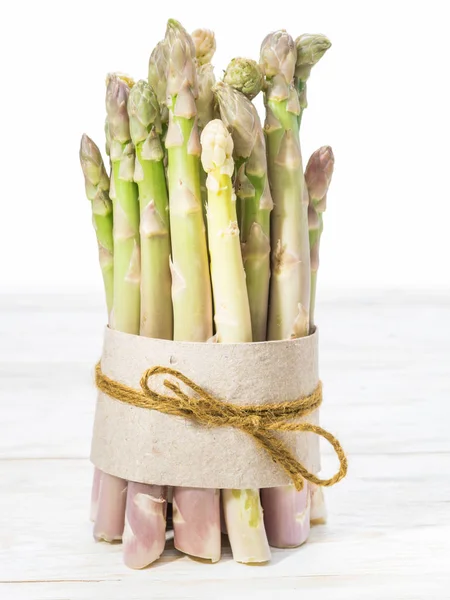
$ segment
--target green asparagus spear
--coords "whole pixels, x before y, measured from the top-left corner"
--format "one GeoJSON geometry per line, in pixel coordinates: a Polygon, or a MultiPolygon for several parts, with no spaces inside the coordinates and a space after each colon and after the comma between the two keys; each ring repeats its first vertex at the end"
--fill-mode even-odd
{"type": "Polygon", "coordinates": [[[173,325],[171,291],[169,221],[168,208],[168,199],[163,161],[164,155],[160,140],[161,128],[159,106],[154,91],[146,81],[141,80],[131,90],[128,101],[131,137],[136,149],[136,157],[134,177],[139,189],[141,256],[141,315],[140,334],[149,337],[167,339],[173,339],[173,325]]]}
{"type": "Polygon", "coordinates": [[[99,149],[91,139],[85,134],[81,138],[80,153],[80,160],[85,180],[86,197],[91,201],[93,222],[96,233],[99,253],[99,260],[103,278],[108,314],[110,319],[113,306],[113,282],[114,278],[113,261],[113,224],[112,205],[109,195],[109,178],[106,172],[99,149]]]}
{"type": "Polygon", "coordinates": [[[229,64],[225,72],[223,80],[224,82],[241,92],[251,100],[256,97],[263,88],[264,80],[260,67],[257,62],[251,59],[243,58],[234,58],[229,64]]]}
{"type": "Polygon", "coordinates": [[[319,264],[319,251],[320,241],[323,229],[323,213],[326,208],[326,204],[327,194],[333,173],[334,167],[334,156],[330,146],[324,146],[313,153],[308,162],[305,172],[305,179],[309,194],[309,204],[308,213],[311,266],[311,292],[310,315],[310,328],[314,327],[314,316],[316,295],[317,275],[319,264]]]}
{"type": "Polygon", "coordinates": [[[167,95],[169,103],[169,127],[166,140],[166,146],[168,150],[170,217],[172,244],[172,272],[173,282],[172,293],[174,312],[174,340],[206,341],[212,336],[212,304],[206,238],[200,199],[200,144],[198,135],[196,99],[198,92],[196,72],[191,47],[192,41],[181,25],[170,19],[167,28],[166,41],[168,49],[169,73],[167,84],[167,95]]]}
{"type": "Polygon", "coordinates": [[[271,284],[271,295],[268,330],[268,340],[297,338],[309,334],[310,277],[310,265],[308,231],[308,196],[304,179],[297,120],[300,110],[297,93],[293,85],[293,81],[296,58],[296,47],[291,37],[283,30],[266,36],[261,49],[261,63],[266,79],[265,105],[269,176],[274,204],[271,226],[272,271],[271,284]]]}
{"type": "MultiPolygon", "coordinates": [[[[230,342],[235,343],[252,341],[251,319],[241,252],[234,193],[231,178],[234,168],[232,156],[233,148],[232,138],[221,120],[213,120],[207,125],[202,134],[202,163],[207,174],[208,203],[207,208],[209,248],[211,259],[211,271],[215,310],[215,319],[218,342],[230,342]]],[[[265,531],[261,506],[259,498],[259,490],[246,489],[242,490],[222,490],[224,515],[234,559],[239,562],[250,563],[267,562],[270,558],[270,552],[265,531]]]]}
{"type": "MultiPolygon", "coordinates": [[[[169,19],[166,35],[168,58],[167,94],[169,113],[169,126],[166,139],[168,154],[169,198],[172,251],[172,294],[174,314],[174,340],[205,342],[212,337],[212,307],[211,286],[205,228],[202,213],[200,187],[200,143],[198,133],[196,100],[198,92],[194,45],[192,39],[178,22],[169,19]]],[[[176,548],[188,554],[216,561],[220,559],[220,527],[219,494],[217,490],[206,490],[178,487],[173,489],[174,531],[176,548]]]]}
{"type": "MultiPolygon", "coordinates": [[[[272,270],[268,332],[268,339],[274,340],[296,338],[309,335],[310,275],[310,260],[308,230],[308,196],[304,179],[298,128],[298,118],[300,111],[298,96],[293,83],[297,51],[292,39],[284,30],[268,35],[263,42],[261,50],[261,63],[266,79],[265,101],[269,175],[274,203],[271,226],[272,270]]],[[[284,487],[262,489],[261,493],[266,529],[270,545],[277,547],[288,547],[297,546],[307,540],[310,523],[310,493],[307,485],[298,493],[292,484],[284,487]]]]}
{"type": "Polygon", "coordinates": [[[111,183],[110,195],[113,202],[114,236],[114,308],[113,327],[120,331],[139,335],[140,323],[140,254],[138,190],[134,182],[135,152],[131,139],[127,109],[128,96],[133,82],[123,76],[114,74],[109,76],[107,83],[106,104],[111,142],[110,151],[113,175],[111,183]]]}
{"type": "Polygon", "coordinates": [[[218,101],[222,120],[230,131],[234,142],[234,154],[236,162],[239,166],[236,179],[236,192],[241,209],[241,224],[240,229],[246,281],[252,321],[252,341],[264,341],[266,337],[270,271],[270,215],[273,205],[267,174],[267,165],[265,141],[259,117],[255,107],[243,94],[226,84],[220,82],[215,86],[214,91],[218,101]]]}

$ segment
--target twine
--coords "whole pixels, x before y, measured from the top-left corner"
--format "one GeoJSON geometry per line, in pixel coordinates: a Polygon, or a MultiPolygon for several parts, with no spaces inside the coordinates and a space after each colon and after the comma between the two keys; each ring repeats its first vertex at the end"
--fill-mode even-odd
{"type": "Polygon", "coordinates": [[[347,459],[339,442],[332,434],[315,424],[304,422],[292,422],[312,413],[322,404],[322,385],[320,381],[312,394],[295,400],[271,404],[238,406],[215,398],[203,388],[178,371],[167,367],[157,366],[149,368],[143,374],[140,382],[141,392],[135,389],[109,378],[102,372],[100,362],[96,366],[96,385],[98,389],[112,398],[136,407],[155,410],[165,414],[186,418],[207,427],[234,427],[250,435],[258,445],[264,449],[285,472],[299,491],[303,488],[303,479],[319,486],[331,486],[343,479],[347,472],[347,459]],[[340,465],[338,472],[329,479],[321,479],[306,469],[292,454],[283,442],[273,432],[302,432],[314,433],[328,441],[336,452],[340,465]],[[175,395],[161,394],[151,388],[149,382],[151,378],[160,375],[171,376],[174,380],[164,378],[164,386],[175,395]],[[180,382],[190,388],[194,395],[189,395],[181,389],[180,382]]]}

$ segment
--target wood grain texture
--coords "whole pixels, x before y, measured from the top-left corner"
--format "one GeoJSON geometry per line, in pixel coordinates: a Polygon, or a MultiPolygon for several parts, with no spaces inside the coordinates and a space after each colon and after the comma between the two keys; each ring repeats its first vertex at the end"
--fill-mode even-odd
{"type": "MultiPolygon", "coordinates": [[[[307,594],[308,599],[332,600],[444,600],[450,596],[450,437],[448,426],[450,422],[450,300],[448,295],[398,292],[368,297],[367,292],[346,297],[336,293],[319,306],[321,374],[324,385],[323,425],[338,436],[349,455],[349,475],[345,481],[326,492],[330,516],[328,525],[314,528],[307,544],[296,551],[274,550],[272,564],[261,568],[235,564],[226,545],[221,563],[210,565],[184,557],[170,545],[160,562],[141,572],[130,571],[122,565],[120,545],[97,544],[92,540],[88,512],[91,472],[88,456],[95,397],[92,383],[93,365],[101,352],[103,309],[100,299],[89,296],[0,296],[0,401],[2,412],[0,427],[0,598],[7,600],[70,600],[166,598],[294,599],[307,594]]],[[[336,462],[325,445],[324,472],[331,473],[336,462]]]]}

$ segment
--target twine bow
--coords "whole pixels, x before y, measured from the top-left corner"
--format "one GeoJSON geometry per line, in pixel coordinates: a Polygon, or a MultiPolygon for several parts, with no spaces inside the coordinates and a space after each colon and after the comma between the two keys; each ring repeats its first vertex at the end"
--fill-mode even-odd
{"type": "Polygon", "coordinates": [[[263,448],[291,479],[297,490],[303,489],[303,479],[319,486],[331,486],[340,481],[347,474],[347,459],[339,442],[332,434],[317,425],[297,420],[310,414],[320,406],[322,401],[322,386],[320,382],[311,395],[291,401],[270,404],[238,406],[215,398],[208,392],[180,372],[168,367],[157,366],[149,368],[143,374],[140,382],[141,392],[135,389],[113,380],[105,376],[99,362],[96,366],[96,385],[98,389],[114,399],[137,407],[155,410],[169,415],[182,417],[208,427],[234,427],[250,435],[259,446],[263,448]],[[299,431],[315,433],[328,441],[335,451],[340,463],[339,471],[329,479],[321,479],[309,471],[296,459],[283,442],[274,432],[301,432],[299,431]],[[150,379],[162,375],[171,376],[174,380],[164,378],[164,385],[173,395],[159,393],[150,387],[150,379]],[[181,389],[180,382],[190,389],[194,395],[189,395],[181,389]]]}

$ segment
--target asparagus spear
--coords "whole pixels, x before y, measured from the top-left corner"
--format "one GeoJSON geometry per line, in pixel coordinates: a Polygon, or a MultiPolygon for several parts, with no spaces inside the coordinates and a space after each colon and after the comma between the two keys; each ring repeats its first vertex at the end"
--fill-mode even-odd
{"type": "Polygon", "coordinates": [[[308,220],[309,224],[310,257],[311,261],[311,290],[310,313],[310,327],[314,328],[314,318],[317,280],[317,274],[319,266],[319,251],[320,241],[323,229],[323,213],[326,208],[327,193],[331,180],[334,168],[334,156],[330,146],[324,146],[313,153],[308,162],[305,172],[305,178],[309,196],[308,220]]]}
{"type": "MultiPolygon", "coordinates": [[[[211,259],[211,273],[215,310],[215,319],[218,342],[252,342],[250,309],[248,300],[241,252],[234,194],[231,179],[234,168],[232,156],[233,146],[232,138],[221,120],[213,120],[207,125],[202,134],[202,163],[207,174],[208,204],[207,208],[209,248],[211,259]]],[[[246,490],[222,490],[224,516],[234,559],[239,562],[250,563],[265,562],[270,559],[270,552],[265,531],[258,490],[244,489],[246,490]]]]}
{"type": "Polygon", "coordinates": [[[111,186],[110,195],[113,200],[114,232],[114,309],[113,327],[127,333],[138,334],[140,326],[140,254],[138,190],[133,180],[135,163],[135,150],[131,140],[127,107],[129,92],[133,83],[122,76],[114,74],[109,77],[107,85],[106,103],[111,141],[111,156],[113,177],[111,186]]]}
{"type": "Polygon", "coordinates": [[[131,137],[136,150],[136,158],[134,178],[138,185],[140,210],[141,266],[141,311],[140,334],[149,337],[167,339],[173,339],[173,325],[171,291],[169,219],[168,212],[168,199],[163,161],[164,155],[160,139],[161,127],[158,103],[154,92],[146,81],[141,80],[132,88],[128,101],[131,137]]]}
{"type": "MultiPolygon", "coordinates": [[[[172,339],[172,320],[171,281],[169,264],[170,246],[168,219],[168,202],[163,161],[164,156],[159,137],[161,132],[159,106],[155,94],[146,81],[141,80],[131,89],[128,100],[128,112],[131,138],[136,150],[134,178],[138,184],[140,213],[141,263],[141,307],[140,334],[148,337],[172,339]]],[[[149,485],[129,481],[128,486],[123,543],[124,564],[132,568],[143,568],[156,560],[162,554],[165,544],[167,490],[165,486],[149,485]]]]}
{"type": "Polygon", "coordinates": [[[266,337],[270,271],[270,215],[273,205],[267,174],[267,162],[264,135],[256,108],[243,94],[224,83],[218,83],[214,89],[219,105],[222,119],[231,133],[234,143],[234,156],[239,167],[236,179],[236,191],[242,210],[241,225],[240,229],[246,281],[252,324],[252,341],[264,341],[266,337]]]}
{"type": "Polygon", "coordinates": [[[268,338],[272,340],[296,338],[307,335],[309,330],[310,271],[308,231],[308,197],[304,179],[297,121],[299,110],[298,97],[293,85],[293,80],[296,57],[296,49],[292,38],[283,30],[266,36],[261,49],[261,63],[266,76],[267,88],[265,93],[268,164],[274,207],[272,215],[272,266],[271,295],[268,338]]]}
{"type": "Polygon", "coordinates": [[[229,64],[225,72],[223,79],[224,82],[241,92],[251,100],[259,94],[263,87],[264,79],[260,67],[257,62],[251,59],[238,57],[233,59],[229,64]]]}
{"type": "Polygon", "coordinates": [[[167,59],[167,49],[166,40],[161,40],[155,47],[150,56],[148,70],[148,83],[155,93],[161,110],[161,120],[164,136],[166,132],[168,119],[168,113],[166,93],[167,83],[167,70],[168,66],[167,59]]]}
{"type": "Polygon", "coordinates": [[[331,46],[331,42],[324,35],[318,34],[303,34],[296,39],[297,55],[295,74],[295,83],[299,97],[301,111],[298,119],[300,124],[301,118],[303,111],[307,106],[307,81],[310,75],[312,67],[317,63],[331,46]]]}
{"type": "MultiPolygon", "coordinates": [[[[91,202],[93,221],[97,239],[99,254],[99,260],[102,272],[108,316],[108,321],[110,321],[113,305],[113,234],[112,205],[109,195],[109,178],[106,172],[99,149],[88,136],[84,134],[81,139],[80,150],[80,161],[85,180],[86,196],[91,202]]],[[[95,522],[97,515],[102,473],[99,469],[95,468],[94,473],[91,497],[91,520],[95,522]]]]}
{"type": "MultiPolygon", "coordinates": [[[[267,35],[261,47],[261,63],[266,79],[265,101],[266,109],[266,125],[269,173],[274,203],[271,226],[272,268],[268,330],[268,339],[275,340],[302,337],[309,334],[310,274],[310,262],[308,232],[308,197],[304,179],[298,129],[298,118],[300,111],[298,96],[293,84],[294,72],[297,55],[296,47],[291,37],[284,30],[267,35]]],[[[297,492],[292,485],[276,488],[264,488],[261,493],[267,535],[271,546],[282,547],[298,546],[306,540],[309,533],[309,511],[310,495],[306,483],[302,491],[297,492]]]]}
{"type": "Polygon", "coordinates": [[[214,32],[207,29],[197,29],[191,34],[195,49],[195,56],[198,63],[200,65],[211,63],[212,58],[216,50],[216,42],[214,32]]]}
{"type": "MultiPolygon", "coordinates": [[[[140,310],[140,261],[139,238],[139,210],[137,188],[133,180],[135,152],[131,141],[127,108],[129,92],[134,82],[127,77],[114,74],[107,78],[106,104],[112,172],[110,196],[113,201],[114,273],[114,305],[112,325],[115,329],[134,334],[139,334],[140,310]]],[[[127,483],[123,480],[104,474],[101,478],[97,519],[94,526],[94,536],[98,539],[112,540],[121,538],[124,526],[127,483]]]]}
{"type": "Polygon", "coordinates": [[[113,307],[113,283],[114,279],[113,260],[113,230],[112,205],[109,195],[109,178],[106,172],[99,149],[88,136],[84,134],[81,139],[80,152],[80,161],[85,180],[86,197],[91,201],[93,223],[97,238],[100,265],[102,273],[108,314],[110,317],[113,307]]]}
{"type": "MultiPolygon", "coordinates": [[[[178,22],[169,19],[166,35],[168,56],[167,96],[169,112],[169,126],[166,141],[168,154],[169,190],[169,204],[172,250],[172,294],[174,314],[174,340],[205,342],[212,337],[212,301],[205,228],[202,213],[200,189],[200,144],[198,135],[196,99],[198,94],[196,70],[194,62],[195,51],[192,39],[178,22]]],[[[220,528],[219,495],[218,490],[201,490],[190,488],[173,488],[173,518],[175,547],[188,554],[216,561],[220,559],[220,528]]]]}

